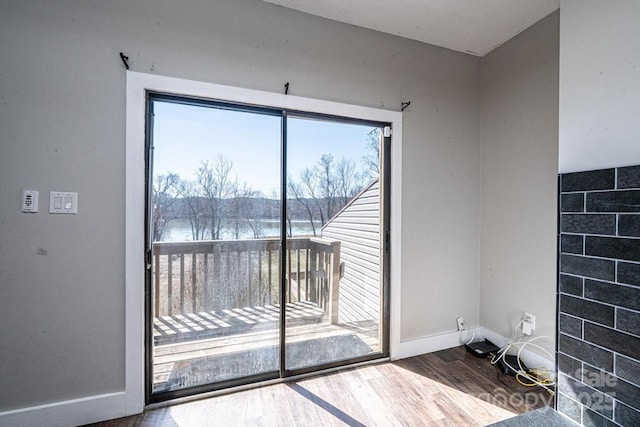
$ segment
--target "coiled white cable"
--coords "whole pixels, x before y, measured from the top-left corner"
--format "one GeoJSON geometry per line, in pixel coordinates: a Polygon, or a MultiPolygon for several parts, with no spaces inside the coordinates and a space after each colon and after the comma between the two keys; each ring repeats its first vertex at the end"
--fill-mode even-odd
{"type": "MultiPolygon", "coordinates": [[[[534,368],[527,371],[522,367],[521,354],[526,346],[535,347],[553,359],[553,355],[547,350],[534,342],[540,339],[551,338],[547,336],[538,336],[525,341],[514,341],[508,343],[504,346],[492,357],[491,362],[494,365],[500,361],[516,374],[516,378],[520,384],[528,386],[538,385],[546,389],[550,394],[555,394],[551,386],[555,386],[555,381],[544,373],[549,371],[545,368],[534,368]],[[507,361],[505,356],[511,348],[517,349],[516,355],[516,359],[518,363],[517,367],[511,366],[507,361]],[[530,382],[527,384],[520,380],[520,376],[530,382]],[[533,372],[536,376],[532,375],[533,372]]],[[[514,329],[514,340],[515,340],[515,329],[523,322],[520,322],[514,329]]]]}

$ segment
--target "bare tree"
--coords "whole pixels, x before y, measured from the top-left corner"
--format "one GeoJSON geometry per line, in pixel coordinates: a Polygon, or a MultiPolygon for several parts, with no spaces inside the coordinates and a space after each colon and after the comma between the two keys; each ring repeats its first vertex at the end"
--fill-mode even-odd
{"type": "Polygon", "coordinates": [[[354,160],[344,158],[336,162],[331,154],[324,154],[312,168],[307,167],[301,171],[299,181],[295,181],[289,176],[287,189],[289,195],[297,202],[297,206],[303,210],[311,226],[314,236],[318,234],[315,223],[319,222],[323,226],[335,215],[356,195],[361,191],[364,186],[365,176],[358,171],[354,160]]]}
{"type": "Polygon", "coordinates": [[[367,153],[362,159],[365,168],[364,174],[370,179],[380,176],[380,156],[381,134],[381,128],[373,128],[367,135],[367,143],[366,147],[367,153]]]}
{"type": "MultiPolygon", "coordinates": [[[[315,207],[306,208],[308,212],[311,209],[314,214],[309,216],[317,217],[320,221],[321,225],[325,225],[325,212],[323,204],[320,186],[320,175],[317,166],[312,169],[306,168],[302,171],[300,176],[302,192],[301,199],[310,199],[308,204],[315,207]]],[[[314,231],[315,236],[315,226],[312,224],[314,231]]]]}
{"type": "Polygon", "coordinates": [[[247,226],[252,233],[254,238],[256,239],[264,236],[264,223],[262,219],[268,214],[268,210],[265,198],[262,192],[251,190],[250,186],[244,195],[242,207],[243,206],[245,222],[247,226]]]}
{"type": "MultiPolygon", "coordinates": [[[[154,240],[161,238],[169,220],[179,216],[173,204],[180,199],[181,215],[189,220],[193,240],[213,239],[218,241],[228,233],[236,239],[246,236],[248,230],[254,238],[264,237],[264,218],[279,218],[274,202],[281,197],[274,193],[272,199],[266,199],[263,194],[252,189],[246,182],[240,183],[232,174],[233,162],[219,154],[213,161],[203,161],[197,170],[193,181],[180,180],[174,173],[158,177],[154,183],[154,240]]],[[[331,154],[323,154],[314,166],[303,169],[297,181],[289,177],[287,181],[287,191],[288,195],[286,227],[287,235],[292,236],[295,220],[304,218],[308,220],[314,237],[319,234],[318,224],[323,226],[360,192],[366,179],[379,169],[379,161],[370,163],[369,172],[359,171],[355,160],[343,158],[336,162],[331,154]]],[[[379,153],[378,128],[369,133],[369,150],[379,153]]]]}
{"type": "Polygon", "coordinates": [[[334,177],[337,196],[341,199],[339,204],[343,205],[353,198],[363,188],[364,184],[362,174],[358,173],[355,162],[351,159],[342,158],[336,165],[334,177]]]}
{"type": "Polygon", "coordinates": [[[180,181],[178,193],[183,200],[183,207],[190,223],[192,235],[192,240],[205,240],[208,236],[209,222],[205,212],[205,200],[201,197],[199,192],[194,183],[186,181],[180,181]]]}
{"type": "Polygon", "coordinates": [[[168,227],[169,220],[174,219],[170,212],[176,200],[177,186],[180,177],[177,174],[169,173],[166,175],[159,175],[153,180],[152,191],[152,235],[153,241],[162,241],[165,233],[168,227]]]}
{"type": "MultiPolygon", "coordinates": [[[[290,176],[287,181],[287,187],[289,195],[297,201],[307,214],[309,222],[312,228],[313,235],[317,236],[315,224],[317,200],[306,196],[309,193],[314,194],[315,188],[311,171],[307,167],[301,174],[301,181],[307,185],[296,183],[290,176]]],[[[287,226],[288,228],[287,233],[288,237],[292,235],[292,226],[291,222],[292,212],[291,206],[287,205],[287,226]]]]}
{"type": "Polygon", "coordinates": [[[337,212],[336,206],[340,205],[336,199],[336,192],[337,188],[336,184],[335,167],[335,163],[332,154],[323,154],[315,168],[315,172],[320,192],[320,201],[324,206],[324,211],[321,215],[322,226],[337,212]]]}
{"type": "Polygon", "coordinates": [[[245,182],[235,186],[233,197],[228,201],[227,212],[227,216],[230,227],[234,235],[235,239],[240,239],[242,230],[246,227],[251,230],[254,238],[262,237],[263,229],[261,218],[265,209],[261,209],[261,205],[262,193],[255,191],[245,182]]]}
{"type": "Polygon", "coordinates": [[[215,240],[219,240],[223,232],[227,226],[226,221],[225,200],[233,196],[237,189],[237,180],[233,179],[230,174],[233,165],[232,161],[225,158],[220,154],[212,164],[207,161],[203,161],[196,172],[196,179],[199,190],[206,203],[206,212],[209,222],[209,234],[211,239],[215,240]]]}

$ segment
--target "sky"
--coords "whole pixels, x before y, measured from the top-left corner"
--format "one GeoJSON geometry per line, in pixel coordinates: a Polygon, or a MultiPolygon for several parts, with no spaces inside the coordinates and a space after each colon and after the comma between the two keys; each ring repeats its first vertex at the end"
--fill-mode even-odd
{"type": "MultiPolygon", "coordinates": [[[[255,190],[261,191],[267,196],[280,193],[280,145],[281,117],[160,101],[154,103],[154,155],[153,172],[155,177],[170,172],[178,174],[181,178],[191,180],[195,177],[194,173],[203,161],[213,162],[219,154],[233,162],[231,174],[241,182],[246,182],[255,190]]],[[[289,175],[298,180],[301,170],[315,165],[323,154],[332,154],[336,162],[342,158],[352,158],[360,168],[362,157],[367,154],[366,148],[368,141],[367,135],[374,127],[367,126],[289,117],[287,122],[288,132],[287,170],[289,175]]]]}

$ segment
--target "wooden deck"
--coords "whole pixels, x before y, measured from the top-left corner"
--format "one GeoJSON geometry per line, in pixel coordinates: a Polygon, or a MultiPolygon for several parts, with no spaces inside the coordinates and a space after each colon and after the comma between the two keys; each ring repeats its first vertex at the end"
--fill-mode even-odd
{"type": "MultiPolygon", "coordinates": [[[[237,334],[248,331],[266,330],[276,328],[280,317],[280,305],[266,305],[265,306],[247,307],[224,310],[217,312],[212,311],[157,317],[154,322],[154,343],[160,345],[172,342],[180,342],[224,335],[237,334]]],[[[311,302],[286,303],[286,320],[288,325],[322,323],[328,320],[322,308],[311,302]]]]}
{"type": "MultiPolygon", "coordinates": [[[[279,343],[279,306],[270,305],[262,307],[250,307],[214,312],[158,317],[154,323],[154,372],[153,391],[166,391],[244,376],[278,369],[277,347],[279,343]]],[[[336,324],[331,323],[322,308],[308,301],[286,304],[286,316],[288,353],[292,353],[291,368],[317,364],[323,357],[333,361],[380,351],[377,323],[370,321],[336,324]],[[341,350],[330,347],[347,347],[341,350]]]]}

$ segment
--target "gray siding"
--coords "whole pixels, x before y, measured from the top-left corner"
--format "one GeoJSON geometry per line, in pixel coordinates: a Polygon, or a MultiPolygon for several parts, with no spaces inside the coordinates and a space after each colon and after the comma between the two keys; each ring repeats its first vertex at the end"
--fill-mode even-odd
{"type": "Polygon", "coordinates": [[[339,322],[353,322],[371,320],[379,321],[380,305],[380,265],[380,181],[376,179],[357,196],[340,212],[325,225],[322,230],[322,237],[341,242],[341,260],[344,264],[344,274],[340,281],[339,296],[339,322]]]}

